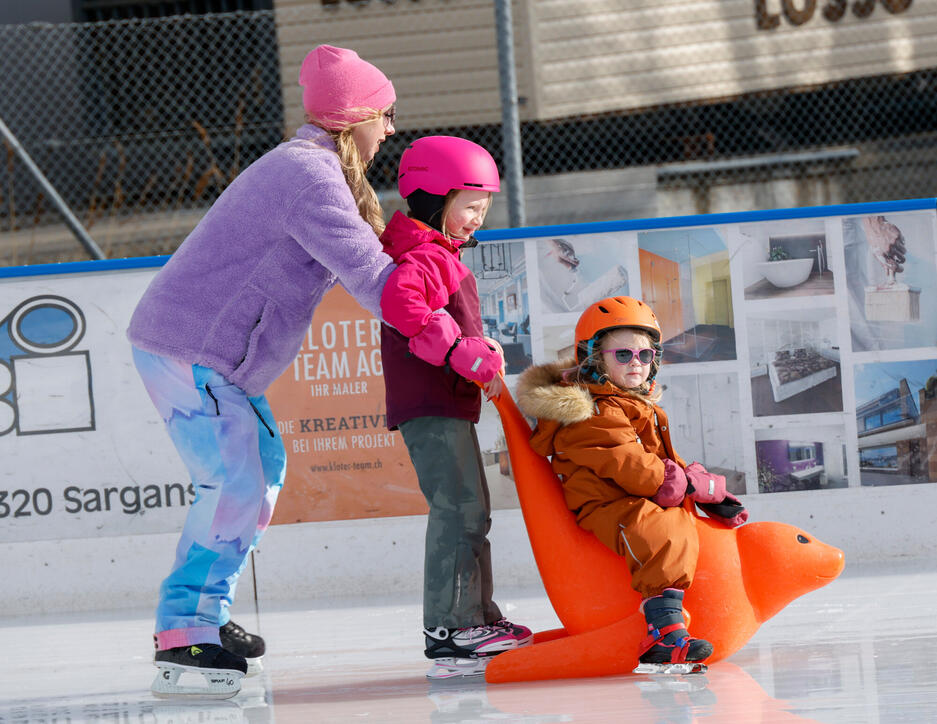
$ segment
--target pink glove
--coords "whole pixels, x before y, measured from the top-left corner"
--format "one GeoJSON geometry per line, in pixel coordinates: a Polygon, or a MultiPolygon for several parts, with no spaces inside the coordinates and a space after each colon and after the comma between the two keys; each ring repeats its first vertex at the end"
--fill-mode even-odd
{"type": "Polygon", "coordinates": [[[503,367],[503,357],[480,337],[461,337],[450,352],[446,360],[452,369],[458,374],[467,379],[484,383],[491,381],[503,367]]]}
{"type": "Polygon", "coordinates": [[[441,366],[445,363],[447,354],[461,333],[460,327],[450,315],[443,311],[432,312],[424,329],[410,339],[408,345],[411,352],[416,356],[432,365],[441,366]]]}
{"type": "Polygon", "coordinates": [[[727,493],[725,476],[709,473],[699,462],[693,462],[685,468],[685,473],[688,480],[687,495],[698,503],[721,503],[725,498],[727,493]]]}
{"type": "Polygon", "coordinates": [[[697,503],[698,507],[706,513],[708,517],[725,525],[731,528],[737,527],[743,524],[748,520],[749,514],[738,499],[730,493],[726,493],[724,500],[719,503],[697,503]]]}
{"type": "Polygon", "coordinates": [[[662,507],[675,507],[681,504],[685,496],[687,488],[687,478],[682,468],[671,459],[665,459],[664,463],[665,471],[663,482],[655,495],[651,497],[651,501],[662,507]]]}

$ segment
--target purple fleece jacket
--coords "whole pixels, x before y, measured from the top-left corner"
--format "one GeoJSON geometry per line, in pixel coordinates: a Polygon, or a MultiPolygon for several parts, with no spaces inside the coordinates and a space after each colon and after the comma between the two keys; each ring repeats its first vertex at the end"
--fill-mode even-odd
{"type": "Polygon", "coordinates": [[[142,350],[214,369],[251,396],[259,395],[293,362],[321,297],[338,281],[363,306],[380,319],[380,296],[386,279],[395,267],[370,226],[361,218],[343,175],[331,138],[314,124],[300,127],[294,138],[270,151],[249,166],[229,185],[147,288],[132,317],[128,331],[129,341],[142,350]]]}

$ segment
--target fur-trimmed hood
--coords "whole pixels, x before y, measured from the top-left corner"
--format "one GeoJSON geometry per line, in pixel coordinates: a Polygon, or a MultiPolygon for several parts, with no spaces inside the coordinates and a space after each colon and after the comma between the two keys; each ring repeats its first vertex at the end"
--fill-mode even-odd
{"type": "Polygon", "coordinates": [[[594,400],[588,389],[582,386],[567,384],[563,378],[563,373],[575,366],[575,361],[569,360],[533,366],[524,371],[519,378],[517,389],[517,404],[523,413],[533,418],[553,420],[563,425],[567,425],[585,420],[594,414],[594,400]]]}
{"type": "Polygon", "coordinates": [[[599,384],[570,383],[565,380],[564,373],[575,368],[576,364],[573,359],[533,366],[524,371],[520,376],[517,389],[517,403],[522,412],[531,417],[556,421],[563,426],[586,420],[597,412],[596,403],[600,398],[613,397],[623,399],[626,406],[630,403],[657,409],[653,404],[621,389],[610,382],[599,384]]]}

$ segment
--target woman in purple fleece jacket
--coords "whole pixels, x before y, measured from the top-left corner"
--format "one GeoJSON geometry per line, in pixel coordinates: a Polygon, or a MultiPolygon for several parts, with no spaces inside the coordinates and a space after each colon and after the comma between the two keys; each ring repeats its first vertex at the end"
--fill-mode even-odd
{"type": "Polygon", "coordinates": [[[305,58],[299,77],[308,122],[292,138],[259,158],[232,182],[148,287],[135,311],[128,331],[137,368],[193,480],[197,494],[184,526],[173,569],[162,585],[156,614],[155,694],[167,696],[207,692],[178,685],[179,674],[194,667],[207,678],[209,695],[232,696],[239,690],[241,677],[264,652],[264,641],[230,621],[228,610],[247,556],[268,525],[285,473],[286,454],[264,392],[295,358],[319,300],[338,281],[367,309],[380,317],[380,294],[395,266],[377,239],[385,224],[376,196],[364,173],[383,139],[394,133],[394,87],[382,72],[350,50],[322,45],[305,58]]]}

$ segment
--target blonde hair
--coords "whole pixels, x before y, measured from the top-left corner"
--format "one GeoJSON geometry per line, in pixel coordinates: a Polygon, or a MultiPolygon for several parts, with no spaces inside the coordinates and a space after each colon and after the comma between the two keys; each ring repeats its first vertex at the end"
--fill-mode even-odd
{"type": "MultiPolygon", "coordinates": [[[[602,343],[608,334],[623,327],[617,327],[606,331],[598,338],[593,346],[594,351],[566,373],[564,377],[569,381],[581,384],[613,384],[626,395],[649,405],[657,404],[661,400],[663,393],[661,386],[656,383],[656,379],[650,382],[645,381],[636,388],[623,388],[615,384],[607,375],[607,368],[602,351],[602,343]]],[[[654,345],[649,335],[642,329],[628,327],[631,331],[645,338],[649,347],[654,345]]],[[[656,374],[660,366],[659,357],[651,362],[651,372],[656,374]]]]}
{"type": "MultiPolygon", "coordinates": [[[[380,236],[386,225],[383,212],[376,193],[367,178],[366,174],[370,164],[362,161],[360,153],[352,135],[355,128],[378,119],[382,119],[383,111],[369,109],[370,115],[363,119],[336,130],[324,128],[334,142],[345,180],[351,191],[361,218],[372,227],[376,235],[380,236]]],[[[307,114],[306,118],[307,122],[323,127],[322,123],[307,114]]]]}

